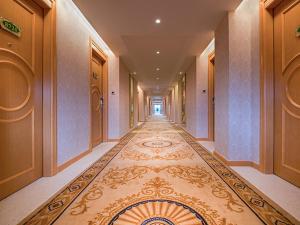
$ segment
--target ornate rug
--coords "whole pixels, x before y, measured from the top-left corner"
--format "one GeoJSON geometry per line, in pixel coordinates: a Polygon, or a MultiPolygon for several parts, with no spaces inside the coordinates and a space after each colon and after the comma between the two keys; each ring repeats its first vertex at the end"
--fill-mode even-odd
{"type": "Polygon", "coordinates": [[[285,216],[281,214],[220,162],[193,140],[191,136],[182,129],[164,121],[152,119],[141,127],[133,131],[123,138],[118,145],[113,148],[82,174],[35,215],[24,224],[61,224],[80,225],[84,224],[95,225],[237,225],[257,225],[266,224],[283,225],[292,224],[285,216]]]}

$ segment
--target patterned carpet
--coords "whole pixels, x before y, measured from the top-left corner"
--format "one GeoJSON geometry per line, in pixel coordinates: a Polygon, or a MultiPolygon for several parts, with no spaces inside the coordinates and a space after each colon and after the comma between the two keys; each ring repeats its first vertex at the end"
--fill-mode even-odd
{"type": "Polygon", "coordinates": [[[74,181],[35,215],[26,222],[26,224],[75,224],[104,225],[110,224],[123,225],[249,225],[270,224],[283,225],[292,223],[237,177],[225,166],[198,145],[189,134],[180,128],[160,119],[153,118],[123,138],[120,143],[107,153],[74,181]]]}

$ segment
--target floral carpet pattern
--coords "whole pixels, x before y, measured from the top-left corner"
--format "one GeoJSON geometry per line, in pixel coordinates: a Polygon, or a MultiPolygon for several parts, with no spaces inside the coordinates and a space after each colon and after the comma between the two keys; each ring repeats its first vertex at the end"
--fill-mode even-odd
{"type": "Polygon", "coordinates": [[[110,224],[121,225],[254,225],[266,224],[283,225],[292,224],[285,216],[281,214],[220,162],[198,145],[188,133],[164,120],[154,118],[133,131],[124,137],[119,144],[109,151],[38,212],[29,219],[25,224],[73,224],[106,225],[110,224]]]}

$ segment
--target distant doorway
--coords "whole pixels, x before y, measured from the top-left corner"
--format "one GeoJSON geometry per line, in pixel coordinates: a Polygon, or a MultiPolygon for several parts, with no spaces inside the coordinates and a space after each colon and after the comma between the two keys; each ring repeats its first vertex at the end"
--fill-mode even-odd
{"type": "Polygon", "coordinates": [[[213,51],[208,57],[208,140],[213,141],[214,141],[214,137],[215,111],[215,54],[213,51]]]}
{"type": "Polygon", "coordinates": [[[161,105],[154,105],[154,114],[157,115],[161,115],[161,105]]]}

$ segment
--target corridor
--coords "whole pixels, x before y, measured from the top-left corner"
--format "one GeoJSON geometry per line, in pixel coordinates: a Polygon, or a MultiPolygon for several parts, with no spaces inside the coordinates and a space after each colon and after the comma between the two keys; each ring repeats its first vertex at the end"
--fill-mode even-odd
{"type": "Polygon", "coordinates": [[[300,0],[0,0],[0,225],[50,225],[55,224],[86,225],[300,225],[300,15],[300,0]]]}
{"type": "Polygon", "coordinates": [[[152,116],[148,121],[141,125],[126,136],[113,148],[74,181],[31,219],[24,224],[68,224],[72,225],[79,224],[102,225],[107,224],[130,225],[164,224],[169,225],[225,225],[240,224],[247,225],[270,224],[290,224],[289,220],[279,213],[271,206],[263,202],[262,198],[209,153],[202,148],[182,129],[170,123],[162,116],[152,116]]]}

